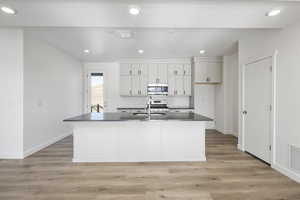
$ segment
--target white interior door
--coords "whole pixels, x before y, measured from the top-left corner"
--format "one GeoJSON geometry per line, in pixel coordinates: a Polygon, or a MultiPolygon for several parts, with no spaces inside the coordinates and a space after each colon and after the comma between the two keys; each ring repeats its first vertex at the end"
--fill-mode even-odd
{"type": "Polygon", "coordinates": [[[270,163],[271,155],[270,147],[271,143],[271,122],[272,78],[271,68],[272,62],[271,57],[245,66],[244,73],[244,112],[243,110],[244,118],[244,131],[245,151],[250,153],[268,163],[270,163]]]}

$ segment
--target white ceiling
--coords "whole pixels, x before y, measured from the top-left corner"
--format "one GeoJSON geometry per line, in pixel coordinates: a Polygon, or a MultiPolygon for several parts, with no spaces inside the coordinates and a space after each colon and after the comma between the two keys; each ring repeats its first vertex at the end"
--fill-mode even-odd
{"type": "Polygon", "coordinates": [[[18,10],[18,15],[14,16],[8,16],[0,13],[0,26],[53,27],[127,27],[154,28],[281,28],[300,19],[300,3],[288,1],[235,1],[223,0],[215,1],[177,0],[173,1],[169,0],[138,0],[128,1],[112,0],[35,0],[0,0],[3,5],[8,5],[18,10]],[[128,15],[128,6],[132,4],[136,4],[141,7],[141,14],[137,16],[128,15]],[[265,16],[266,12],[276,8],[282,9],[282,15],[271,18],[265,16]]]}
{"type": "Polygon", "coordinates": [[[133,29],[133,37],[129,39],[122,39],[115,33],[115,29],[87,28],[54,28],[50,29],[27,29],[25,33],[32,37],[41,39],[56,47],[81,60],[86,62],[105,61],[116,61],[120,59],[133,58],[184,58],[194,56],[199,56],[199,50],[206,49],[206,56],[217,56],[228,55],[237,51],[237,41],[244,36],[257,33],[262,31],[266,32],[277,31],[275,30],[257,30],[241,29],[237,30],[229,29],[224,30],[216,29],[192,29],[188,30],[178,29],[133,29]],[[137,51],[139,49],[144,49],[144,54],[140,55],[137,51]],[[83,52],[84,48],[90,50],[89,55],[83,52]]]}
{"type": "Polygon", "coordinates": [[[199,49],[205,49],[208,55],[225,55],[236,51],[238,40],[248,34],[256,32],[260,29],[280,29],[295,22],[300,20],[300,2],[294,1],[255,1],[213,0],[209,1],[197,0],[0,0],[0,4],[9,6],[17,9],[18,15],[10,16],[0,13],[0,27],[24,27],[27,34],[46,41],[52,45],[83,61],[89,62],[96,61],[112,61],[124,58],[159,58],[188,57],[199,54],[199,49]],[[116,35],[115,30],[129,30],[134,33],[132,39],[122,39],[116,35]],[[137,5],[142,8],[139,16],[133,16],[127,13],[129,5],[137,5]],[[275,17],[265,17],[266,12],[273,9],[281,9],[282,13],[275,17]],[[146,52],[142,55],[137,54],[137,49],[142,49],[146,52]],[[90,49],[91,54],[84,54],[83,49],[90,49]]]}

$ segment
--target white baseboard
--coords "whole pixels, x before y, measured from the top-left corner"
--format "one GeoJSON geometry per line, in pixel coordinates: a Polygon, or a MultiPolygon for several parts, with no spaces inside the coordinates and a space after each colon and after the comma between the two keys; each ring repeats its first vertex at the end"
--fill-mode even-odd
{"type": "Polygon", "coordinates": [[[283,174],[287,176],[293,180],[299,183],[300,183],[300,174],[298,174],[291,170],[285,167],[278,164],[274,164],[273,166],[272,164],[272,168],[273,168],[283,174]]]}
{"type": "Polygon", "coordinates": [[[87,163],[91,162],[102,163],[113,163],[117,162],[122,163],[127,163],[131,162],[135,163],[140,162],[205,162],[207,157],[197,158],[182,159],[176,160],[177,159],[172,160],[160,159],[156,160],[150,159],[142,160],[144,159],[132,159],[130,160],[126,159],[122,160],[104,159],[100,157],[89,157],[85,158],[74,158],[73,157],[72,162],[79,163],[87,163]]]}
{"type": "Polygon", "coordinates": [[[243,151],[244,151],[242,148],[242,147],[238,142],[237,146],[238,150],[243,151]]]}
{"type": "Polygon", "coordinates": [[[73,133],[65,133],[65,134],[58,136],[43,143],[35,146],[25,151],[24,150],[23,158],[25,158],[49,146],[68,136],[72,134],[73,133]]]}

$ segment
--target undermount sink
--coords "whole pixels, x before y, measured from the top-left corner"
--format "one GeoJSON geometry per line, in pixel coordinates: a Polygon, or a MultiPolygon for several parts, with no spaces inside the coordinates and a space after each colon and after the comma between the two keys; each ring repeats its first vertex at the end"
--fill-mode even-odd
{"type": "MultiPolygon", "coordinates": [[[[133,115],[148,115],[148,113],[142,112],[136,112],[138,113],[133,113],[133,115]]],[[[166,113],[151,113],[150,115],[152,116],[156,115],[163,116],[161,115],[166,115],[166,113]]]]}
{"type": "Polygon", "coordinates": [[[138,113],[133,113],[133,115],[148,115],[148,113],[140,112],[136,112],[138,113]]]}

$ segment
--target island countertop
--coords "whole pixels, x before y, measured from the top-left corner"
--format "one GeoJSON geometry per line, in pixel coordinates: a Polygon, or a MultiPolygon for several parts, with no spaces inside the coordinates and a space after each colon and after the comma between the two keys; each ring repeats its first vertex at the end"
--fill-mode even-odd
{"type": "MultiPolygon", "coordinates": [[[[131,113],[117,112],[105,112],[103,113],[90,113],[70,118],[63,120],[66,122],[76,122],[85,121],[85,122],[89,121],[93,122],[118,121],[129,121],[134,120],[147,121],[149,120],[148,115],[135,114],[131,113]]],[[[213,121],[213,120],[209,118],[192,112],[184,113],[176,113],[168,112],[162,115],[151,115],[151,120],[160,120],[189,121],[213,121]]]]}

